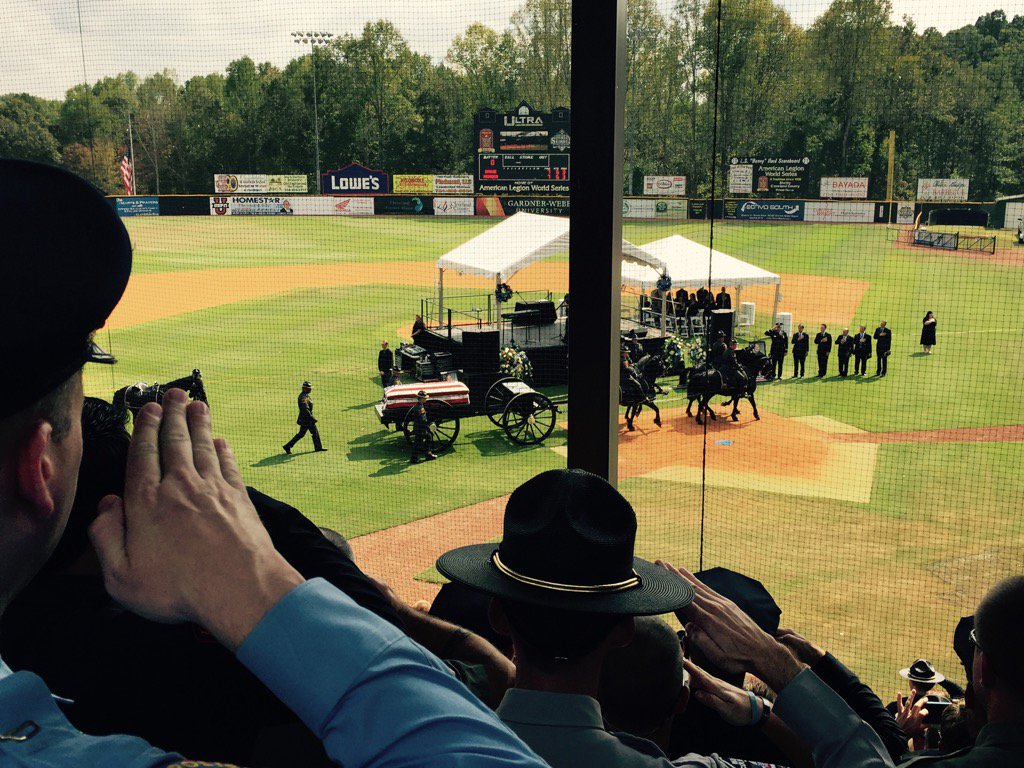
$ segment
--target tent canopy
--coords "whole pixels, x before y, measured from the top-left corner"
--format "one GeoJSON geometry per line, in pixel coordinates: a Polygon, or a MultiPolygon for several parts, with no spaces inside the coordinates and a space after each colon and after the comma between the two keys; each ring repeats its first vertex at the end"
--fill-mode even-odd
{"type": "MultiPolygon", "coordinates": [[[[528,265],[568,250],[570,222],[567,218],[519,212],[450,251],[437,261],[438,268],[463,274],[487,277],[496,280],[507,280],[528,265]]],[[[647,269],[661,270],[665,265],[640,248],[623,239],[622,252],[624,262],[645,265],[647,269]]]]}
{"type": "Polygon", "coordinates": [[[641,246],[651,256],[653,263],[662,267],[645,264],[622,264],[622,281],[624,285],[645,287],[655,285],[663,269],[670,277],[674,287],[707,285],[710,265],[711,285],[740,287],[749,285],[780,284],[780,276],[721,252],[678,235],[673,235],[641,246]]]}

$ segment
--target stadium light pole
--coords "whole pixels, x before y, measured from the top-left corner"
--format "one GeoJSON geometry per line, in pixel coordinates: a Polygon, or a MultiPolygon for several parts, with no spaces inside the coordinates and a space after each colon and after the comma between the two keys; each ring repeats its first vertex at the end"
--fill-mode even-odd
{"type": "Polygon", "coordinates": [[[322,182],[320,158],[320,147],[316,74],[315,49],[317,45],[328,45],[334,36],[334,33],[306,31],[291,32],[295,44],[309,44],[310,50],[313,85],[314,115],[315,150],[315,161],[318,192],[322,194],[322,182]]]}

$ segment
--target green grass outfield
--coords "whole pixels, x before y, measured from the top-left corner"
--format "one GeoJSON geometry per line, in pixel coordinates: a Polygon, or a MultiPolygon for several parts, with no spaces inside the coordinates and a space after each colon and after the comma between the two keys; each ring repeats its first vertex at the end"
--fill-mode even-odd
{"type": "MultiPolygon", "coordinates": [[[[544,447],[518,448],[484,418],[464,419],[455,451],[432,463],[409,467],[404,439],[377,424],[372,407],[381,394],[374,363],[379,340],[409,324],[427,288],[408,285],[389,262],[430,261],[491,225],[491,221],[406,218],[206,218],[126,219],[136,247],[135,270],[144,273],[289,264],[380,263],[379,285],[303,289],[102,333],[122,362],[112,369],[92,365],[86,375],[87,394],[109,397],[113,389],[140,380],[170,380],[200,366],[205,374],[217,431],[231,440],[249,483],[298,506],[316,521],[355,537],[502,495],[540,470],[561,466],[566,434],[560,425],[544,447]],[[280,448],[295,430],[297,383],[312,378],[316,409],[328,453],[312,455],[308,439],[289,457],[280,448]]],[[[898,637],[903,667],[920,654],[951,666],[948,642],[955,618],[965,613],[992,579],[1023,568],[1021,509],[1024,493],[1022,443],[900,443],[880,446],[868,504],[745,491],[707,489],[703,535],[705,564],[733,565],[764,578],[785,608],[784,619],[864,666],[869,680],[881,686],[895,685],[890,637],[898,637]]],[[[785,417],[824,416],[873,432],[1022,424],[1024,409],[1019,389],[1024,376],[1024,273],[1023,268],[959,254],[892,247],[883,227],[858,225],[717,224],[714,247],[775,272],[859,279],[871,283],[855,318],[872,329],[885,317],[895,333],[889,375],[885,380],[789,380],[760,388],[759,406],[785,417]],[[917,344],[922,315],[931,308],[939,318],[937,352],[923,357],[917,344]]],[[[640,550],[695,566],[700,544],[700,487],[635,477],[622,484],[641,516],[640,550]]],[[[623,235],[638,245],[676,232],[708,243],[707,224],[630,222],[623,235]]],[[[782,445],[764,463],[787,463],[792,446],[782,445]]],[[[795,318],[816,331],[815,318],[795,318]]],[[[843,471],[830,482],[847,481],[843,471]]]]}

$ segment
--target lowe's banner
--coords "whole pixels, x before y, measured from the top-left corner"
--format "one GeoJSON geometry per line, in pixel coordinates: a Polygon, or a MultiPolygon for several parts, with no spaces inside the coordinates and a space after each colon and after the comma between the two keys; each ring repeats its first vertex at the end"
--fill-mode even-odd
{"type": "Polygon", "coordinates": [[[954,202],[966,202],[968,198],[969,179],[952,178],[948,179],[918,179],[917,201],[954,202]]]}
{"type": "Polygon", "coordinates": [[[156,216],[160,214],[159,209],[159,198],[152,196],[134,196],[132,197],[116,198],[115,203],[116,211],[120,217],[145,216],[156,216]]]}
{"type": "Polygon", "coordinates": [[[725,218],[750,221],[803,221],[805,201],[737,200],[725,200],[725,218]]]}
{"type": "Polygon", "coordinates": [[[358,163],[352,163],[341,169],[328,171],[323,174],[323,194],[351,195],[360,194],[385,194],[390,192],[389,176],[386,172],[370,169],[358,163]]]}
{"type": "Polygon", "coordinates": [[[868,177],[822,177],[820,181],[820,190],[819,197],[824,198],[857,198],[866,199],[868,195],[868,177]]]}

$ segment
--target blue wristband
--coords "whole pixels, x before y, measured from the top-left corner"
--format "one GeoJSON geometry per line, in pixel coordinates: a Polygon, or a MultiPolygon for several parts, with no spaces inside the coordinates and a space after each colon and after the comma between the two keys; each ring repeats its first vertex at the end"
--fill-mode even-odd
{"type": "Polygon", "coordinates": [[[750,725],[757,725],[760,720],[760,715],[758,709],[758,698],[753,691],[748,690],[747,693],[750,700],[751,714],[750,725]]]}

